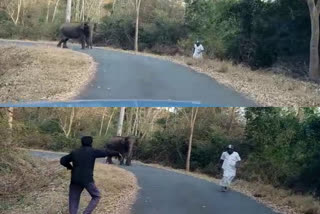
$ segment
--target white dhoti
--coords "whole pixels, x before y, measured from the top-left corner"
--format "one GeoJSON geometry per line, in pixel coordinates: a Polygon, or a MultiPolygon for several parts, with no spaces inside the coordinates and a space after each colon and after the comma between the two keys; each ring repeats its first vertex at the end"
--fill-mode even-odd
{"type": "Polygon", "coordinates": [[[220,185],[223,187],[229,187],[230,186],[232,182],[235,177],[236,176],[223,176],[223,177],[220,182],[220,185]]]}
{"type": "Polygon", "coordinates": [[[202,59],[203,58],[203,54],[201,53],[194,53],[193,56],[194,59],[202,59]]]}
{"type": "Polygon", "coordinates": [[[200,44],[198,47],[195,43],[194,47],[194,51],[193,58],[197,59],[201,59],[203,58],[203,54],[202,53],[204,50],[203,46],[200,44]]]}
{"type": "Polygon", "coordinates": [[[231,154],[224,152],[221,157],[221,160],[224,160],[223,167],[222,165],[223,173],[223,177],[221,181],[220,180],[220,185],[223,187],[229,187],[231,184],[236,175],[236,162],[237,162],[241,160],[239,154],[235,152],[234,152],[231,154]]]}

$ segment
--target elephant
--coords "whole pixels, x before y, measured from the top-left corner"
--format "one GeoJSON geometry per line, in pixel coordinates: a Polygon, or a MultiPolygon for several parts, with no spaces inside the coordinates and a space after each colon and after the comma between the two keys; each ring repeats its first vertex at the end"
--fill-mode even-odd
{"type": "Polygon", "coordinates": [[[61,47],[62,42],[63,44],[63,48],[68,48],[67,45],[67,41],[70,39],[79,39],[83,50],[87,47],[92,49],[92,43],[93,33],[95,26],[94,24],[87,22],[83,22],[85,23],[67,23],[63,24],[60,28],[60,40],[57,46],[57,47],[61,47]]]}
{"type": "MultiPolygon", "coordinates": [[[[132,153],[133,147],[137,140],[136,137],[132,136],[124,137],[118,136],[114,136],[105,144],[105,148],[112,151],[119,152],[121,156],[120,155],[119,162],[120,160],[120,165],[123,165],[124,163],[124,159],[126,159],[126,165],[129,166],[131,165],[132,153]]],[[[110,164],[112,164],[112,156],[108,156],[106,162],[110,164]]]]}

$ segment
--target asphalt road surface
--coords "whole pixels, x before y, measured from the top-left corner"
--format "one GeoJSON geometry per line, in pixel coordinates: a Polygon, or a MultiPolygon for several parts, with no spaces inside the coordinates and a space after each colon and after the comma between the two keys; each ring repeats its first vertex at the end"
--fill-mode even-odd
{"type": "MultiPolygon", "coordinates": [[[[97,48],[81,50],[80,45],[74,44],[69,44],[69,47],[76,51],[84,52],[92,56],[98,64],[97,72],[93,80],[87,86],[84,90],[80,92],[76,100],[155,100],[189,102],[193,102],[216,107],[237,107],[241,106],[245,107],[256,106],[255,102],[247,98],[243,95],[219,83],[206,75],[198,73],[187,67],[164,60],[146,56],[137,55],[115,51],[107,50],[101,48],[97,48]]],[[[39,43],[21,42],[4,40],[0,40],[0,45],[8,44],[23,45],[34,45],[39,43]]],[[[49,44],[54,46],[56,44],[49,44]]]]}
{"type": "MultiPolygon", "coordinates": [[[[213,183],[186,175],[161,169],[155,168],[134,163],[131,167],[122,167],[134,173],[138,180],[139,186],[141,187],[136,201],[132,208],[132,214],[276,214],[274,212],[250,198],[237,192],[232,191],[223,193],[219,191],[219,186],[213,183]]],[[[32,151],[32,156],[52,159],[55,158],[60,158],[63,154],[32,151]]],[[[98,161],[104,161],[102,159],[98,161]]]]}

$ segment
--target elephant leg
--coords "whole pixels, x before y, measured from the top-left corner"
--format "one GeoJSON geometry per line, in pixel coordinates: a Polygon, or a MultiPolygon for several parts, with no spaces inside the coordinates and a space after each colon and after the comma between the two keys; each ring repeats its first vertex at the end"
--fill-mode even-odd
{"type": "Polygon", "coordinates": [[[63,44],[63,39],[61,39],[57,45],[57,47],[61,47],[62,42],[63,44]]]}
{"type": "Polygon", "coordinates": [[[86,41],[85,37],[83,37],[80,39],[81,43],[81,48],[84,49],[85,49],[86,45],[86,41]]]}
{"type": "Polygon", "coordinates": [[[124,156],[123,154],[121,158],[120,156],[119,162],[120,160],[120,165],[123,165],[124,163],[124,156]]]}
{"type": "Polygon", "coordinates": [[[112,156],[108,156],[107,159],[107,161],[109,164],[113,164],[112,160],[112,156]]]}
{"type": "Polygon", "coordinates": [[[70,39],[68,38],[67,38],[63,40],[63,48],[68,48],[67,45],[67,41],[70,39]]]}
{"type": "Polygon", "coordinates": [[[90,42],[88,38],[86,38],[86,48],[88,48],[89,50],[90,46],[90,42]]]}
{"type": "Polygon", "coordinates": [[[126,159],[126,165],[129,166],[131,165],[131,159],[132,158],[128,157],[126,159]]]}

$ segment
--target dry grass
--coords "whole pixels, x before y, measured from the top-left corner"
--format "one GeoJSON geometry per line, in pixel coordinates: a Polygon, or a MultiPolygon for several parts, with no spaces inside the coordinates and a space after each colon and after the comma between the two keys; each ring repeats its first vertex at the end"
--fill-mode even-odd
{"type": "MultiPolygon", "coordinates": [[[[40,206],[45,205],[46,209],[50,209],[55,210],[55,204],[50,205],[50,203],[44,204],[36,204],[35,199],[42,197],[42,196],[47,198],[43,201],[49,202],[49,199],[57,192],[51,188],[56,186],[56,184],[60,184],[62,179],[66,178],[55,162],[40,162],[36,161],[21,150],[1,150],[0,169],[1,169],[0,180],[0,184],[1,190],[0,199],[0,212],[4,211],[7,213],[19,213],[32,212],[33,208],[28,205],[33,204],[40,206]],[[49,189],[51,191],[45,191],[49,189]]],[[[40,210],[40,207],[35,208],[40,210]]]]}
{"type": "Polygon", "coordinates": [[[172,61],[185,65],[189,64],[190,67],[199,72],[207,74],[217,81],[242,93],[254,100],[260,105],[265,106],[281,107],[298,106],[320,106],[320,85],[312,82],[292,78],[279,73],[275,73],[271,70],[261,70],[253,71],[249,68],[240,64],[241,65],[234,65],[231,63],[226,61],[212,60],[206,59],[205,63],[181,56],[177,56],[172,59],[172,61]]]}
{"type": "MultiPolygon", "coordinates": [[[[101,190],[102,198],[95,212],[95,213],[100,214],[129,214],[130,212],[131,206],[135,201],[136,196],[138,189],[137,179],[132,173],[112,165],[102,164],[97,164],[95,170],[95,180],[97,187],[101,190]]],[[[82,204],[86,207],[90,197],[86,193],[82,204]]]]}
{"type": "Polygon", "coordinates": [[[0,102],[18,102],[29,101],[52,100],[67,100],[77,95],[83,86],[89,82],[93,76],[96,66],[92,58],[87,55],[69,50],[60,49],[46,45],[38,45],[34,47],[0,46],[0,102]]]}
{"type": "MultiPolygon", "coordinates": [[[[0,214],[2,211],[9,214],[18,214],[22,213],[29,214],[54,214],[59,213],[64,214],[68,214],[68,190],[70,178],[70,172],[62,168],[57,160],[51,161],[43,161],[37,165],[35,161],[30,162],[35,165],[24,170],[28,174],[24,174],[22,178],[25,184],[33,185],[26,187],[24,191],[20,192],[21,187],[16,187],[19,193],[18,195],[8,192],[6,196],[1,195],[0,214]]],[[[107,213],[114,214],[124,214],[129,213],[130,207],[134,201],[138,188],[137,181],[134,175],[127,171],[117,167],[98,163],[95,168],[95,182],[101,193],[102,197],[94,213],[99,214],[103,214],[107,213]]],[[[80,209],[82,212],[90,199],[89,195],[85,190],[81,196],[80,209]]],[[[6,179],[12,181],[10,186],[16,186],[16,183],[11,179],[17,176],[16,172],[6,173],[6,179]]]]}
{"type": "Polygon", "coordinates": [[[249,68],[241,64],[235,65],[228,61],[212,60],[211,59],[195,60],[193,58],[182,56],[161,56],[149,53],[136,53],[132,51],[127,51],[119,49],[107,48],[103,49],[114,50],[132,54],[138,54],[163,59],[192,68],[193,69],[198,72],[203,73],[211,77],[217,81],[245,95],[253,100],[261,106],[284,107],[296,106],[305,107],[309,107],[313,106],[316,107],[320,105],[320,84],[314,83],[306,80],[296,79],[286,76],[277,69],[273,68],[268,70],[259,70],[253,71],[249,68]]]}
{"type": "MultiPolygon", "coordinates": [[[[287,214],[320,214],[320,201],[316,199],[309,195],[295,195],[290,191],[277,188],[273,187],[274,186],[258,183],[250,183],[246,181],[240,180],[236,180],[232,185],[232,189],[238,192],[240,192],[269,207],[278,213],[287,214]]],[[[201,173],[193,172],[189,172],[189,173],[184,170],[178,169],[173,169],[169,167],[165,167],[158,164],[146,164],[138,162],[145,165],[163,169],[172,171],[192,176],[198,178],[206,180],[214,183],[219,184],[219,179],[201,173]]]]}

